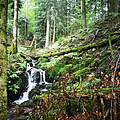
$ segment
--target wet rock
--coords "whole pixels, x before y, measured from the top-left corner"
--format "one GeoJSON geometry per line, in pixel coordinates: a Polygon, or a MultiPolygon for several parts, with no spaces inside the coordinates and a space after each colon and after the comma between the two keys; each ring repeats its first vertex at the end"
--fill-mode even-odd
{"type": "Polygon", "coordinates": [[[47,85],[43,83],[43,84],[38,85],[33,89],[29,92],[29,97],[28,95],[29,99],[32,99],[33,96],[40,95],[45,92],[49,92],[47,91],[51,88],[52,84],[49,84],[47,85]]]}
{"type": "Polygon", "coordinates": [[[13,105],[13,103],[9,106],[8,113],[8,120],[28,120],[29,115],[31,114],[33,110],[33,105],[32,107],[33,103],[30,101],[27,102],[21,105],[18,105],[14,103],[13,105]]]}
{"type": "Polygon", "coordinates": [[[21,115],[20,117],[17,117],[13,120],[28,120],[29,116],[21,115]]]}
{"type": "Polygon", "coordinates": [[[20,104],[20,107],[33,107],[34,105],[33,106],[33,101],[31,100],[27,100],[29,101],[26,101],[20,104]]]}
{"type": "Polygon", "coordinates": [[[40,89],[36,87],[30,91],[28,97],[30,99],[32,99],[33,96],[40,95],[41,93],[40,89]]]}

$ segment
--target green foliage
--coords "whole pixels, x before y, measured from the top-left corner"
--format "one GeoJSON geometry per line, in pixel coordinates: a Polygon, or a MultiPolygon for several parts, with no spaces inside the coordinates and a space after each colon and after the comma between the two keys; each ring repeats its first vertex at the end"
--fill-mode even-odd
{"type": "Polygon", "coordinates": [[[26,16],[22,16],[22,14],[19,19],[18,23],[19,27],[18,25],[19,29],[19,33],[18,40],[22,41],[22,43],[25,39],[26,41],[27,36],[25,35],[27,35],[26,31],[27,33],[27,28],[29,24],[28,22],[28,18],[27,20],[26,16]]]}
{"type": "Polygon", "coordinates": [[[21,76],[25,71],[26,67],[26,63],[23,59],[22,57],[21,59],[19,52],[18,54],[9,56],[9,62],[10,60],[9,64],[10,62],[9,68],[7,72],[8,78],[7,83],[8,81],[7,88],[8,86],[8,91],[12,91],[13,93],[17,94],[18,90],[20,90],[20,88],[22,84],[22,80],[21,76]]]}
{"type": "Polygon", "coordinates": [[[92,55],[90,54],[82,54],[84,55],[80,58],[78,57],[78,53],[72,53],[74,54],[70,54],[67,56],[68,55],[61,56],[57,58],[55,58],[49,59],[49,61],[46,59],[42,59],[44,60],[39,59],[40,63],[39,61],[38,67],[39,67],[46,70],[48,73],[49,78],[55,80],[56,80],[62,76],[64,74],[69,74],[70,76],[74,76],[74,79],[78,81],[79,81],[80,78],[84,79],[87,74],[92,72],[92,71],[94,68],[90,66],[94,66],[94,65],[96,61],[92,55]]]}
{"type": "Polygon", "coordinates": [[[80,77],[84,78],[86,74],[90,72],[90,68],[88,67],[81,69],[73,73],[75,77],[75,78],[79,80],[80,77]]]}
{"type": "Polygon", "coordinates": [[[73,65],[71,64],[67,64],[69,65],[66,65],[62,68],[60,68],[58,74],[65,74],[73,72],[72,71],[72,69],[73,65]]]}
{"type": "Polygon", "coordinates": [[[14,73],[8,77],[12,78],[10,79],[15,78],[17,78],[15,79],[19,78],[17,74],[15,73],[14,73]]]}
{"type": "Polygon", "coordinates": [[[9,90],[15,93],[16,95],[17,93],[20,88],[18,85],[14,84],[11,86],[12,85],[9,86],[8,84],[8,90],[9,90]]]}
{"type": "Polygon", "coordinates": [[[20,76],[18,76],[18,74],[16,73],[17,72],[16,69],[13,68],[9,69],[9,71],[7,72],[8,73],[8,79],[7,82],[9,83],[7,84],[8,91],[11,91],[16,94],[17,92],[20,89],[20,86],[22,84],[22,80],[21,80],[20,76]],[[13,70],[13,71],[12,70],[13,70]],[[15,72],[16,71],[16,72],[15,72]]]}
{"type": "Polygon", "coordinates": [[[92,80],[88,82],[89,81],[81,81],[80,79],[80,82],[76,82],[75,84],[71,83],[70,82],[69,80],[67,87],[66,86],[66,90],[71,91],[75,90],[74,89],[79,93],[86,94],[90,94],[94,92],[91,88],[94,86],[99,85],[97,84],[101,83],[101,80],[96,78],[92,78],[92,80]]]}

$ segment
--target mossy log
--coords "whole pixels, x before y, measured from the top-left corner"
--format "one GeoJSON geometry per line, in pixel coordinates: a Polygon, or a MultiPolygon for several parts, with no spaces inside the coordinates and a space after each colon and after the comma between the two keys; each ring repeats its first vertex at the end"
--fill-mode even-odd
{"type": "MultiPolygon", "coordinates": [[[[81,46],[76,48],[71,48],[58,52],[52,52],[50,53],[37,56],[35,56],[39,58],[40,57],[45,57],[43,58],[49,57],[58,56],[66,54],[73,52],[78,52],[76,51],[80,52],[88,50],[95,48],[99,48],[97,47],[101,48],[99,47],[104,47],[109,45],[109,40],[105,40],[103,41],[91,44],[87,43],[89,44],[85,46],[81,46]]],[[[118,37],[120,36],[116,37],[113,39],[111,39],[111,44],[118,43],[119,42],[120,44],[120,37],[118,37]]]]}
{"type": "MultiPolygon", "coordinates": [[[[109,45],[109,40],[105,40],[100,42],[99,42],[86,45],[87,46],[82,46],[73,48],[69,48],[61,51],[52,51],[48,53],[39,55],[26,55],[23,53],[21,53],[21,57],[22,57],[27,60],[29,56],[30,57],[34,59],[42,58],[46,58],[51,57],[58,56],[66,54],[73,52],[80,52],[88,50],[95,48],[99,48],[104,47],[109,45]]],[[[115,37],[111,39],[111,44],[116,44],[114,43],[120,44],[120,36],[113,36],[115,37]]]]}

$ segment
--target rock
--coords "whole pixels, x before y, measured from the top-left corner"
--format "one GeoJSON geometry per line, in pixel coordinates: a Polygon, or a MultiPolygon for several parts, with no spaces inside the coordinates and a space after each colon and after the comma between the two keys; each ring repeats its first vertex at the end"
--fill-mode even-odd
{"type": "Polygon", "coordinates": [[[39,88],[38,87],[37,85],[36,87],[32,89],[29,93],[28,98],[31,99],[32,99],[32,97],[36,95],[40,95],[41,93],[39,88]]]}
{"type": "Polygon", "coordinates": [[[8,111],[8,120],[28,120],[29,114],[32,113],[33,109],[33,102],[29,101],[25,102],[20,105],[15,104],[15,103],[10,105],[8,111]]]}
{"type": "Polygon", "coordinates": [[[26,101],[20,104],[20,107],[33,107],[34,105],[33,106],[33,101],[31,100],[27,100],[29,101],[26,101]]]}

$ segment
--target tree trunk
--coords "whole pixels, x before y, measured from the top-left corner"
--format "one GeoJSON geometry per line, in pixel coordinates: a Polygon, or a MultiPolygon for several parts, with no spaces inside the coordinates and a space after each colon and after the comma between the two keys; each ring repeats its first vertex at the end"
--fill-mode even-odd
{"type": "Polygon", "coordinates": [[[65,36],[68,35],[68,7],[67,9],[68,5],[68,1],[66,0],[65,0],[65,36]]]}
{"type": "Polygon", "coordinates": [[[62,14],[61,18],[62,16],[62,20],[64,27],[63,25],[64,29],[63,27],[64,30],[63,33],[64,36],[68,35],[67,26],[68,28],[68,1],[67,0],[63,0],[61,1],[63,5],[62,6],[63,10],[61,14],[62,14]]]}
{"type": "Polygon", "coordinates": [[[49,10],[47,13],[47,22],[46,31],[46,35],[45,48],[48,48],[49,46],[49,37],[50,33],[49,35],[50,29],[50,23],[49,14],[49,10]]]}
{"type": "Polygon", "coordinates": [[[107,17],[109,13],[109,0],[105,0],[104,2],[105,4],[105,8],[104,6],[105,10],[105,17],[107,17]]]}
{"type": "Polygon", "coordinates": [[[18,26],[18,4],[19,0],[14,0],[14,17],[13,30],[13,53],[17,53],[17,40],[18,26]]]}
{"type": "Polygon", "coordinates": [[[82,19],[83,28],[86,28],[87,27],[86,18],[86,13],[85,0],[81,0],[81,7],[82,19]]]}
{"type": "Polygon", "coordinates": [[[7,25],[7,9],[8,1],[6,0],[0,0],[1,9],[0,10],[0,29],[1,27],[0,36],[0,41],[1,39],[0,48],[0,119],[3,120],[7,120],[7,99],[6,84],[6,80],[7,76],[6,78],[7,61],[7,37],[6,33],[7,25]]]}
{"type": "Polygon", "coordinates": [[[55,42],[56,29],[56,20],[54,15],[53,26],[53,35],[52,44],[56,43],[55,42]]]}
{"type": "Polygon", "coordinates": [[[94,13],[94,9],[93,8],[94,2],[92,1],[90,1],[90,12],[91,10],[90,21],[92,25],[94,22],[95,17],[94,13]]]}
{"type": "Polygon", "coordinates": [[[30,45],[31,48],[35,48],[36,50],[37,46],[35,34],[33,38],[33,39],[30,45]]]}
{"type": "Polygon", "coordinates": [[[27,18],[28,14],[28,0],[26,0],[26,4],[25,9],[26,7],[25,14],[25,38],[27,41],[28,29],[28,22],[27,18]]]}

